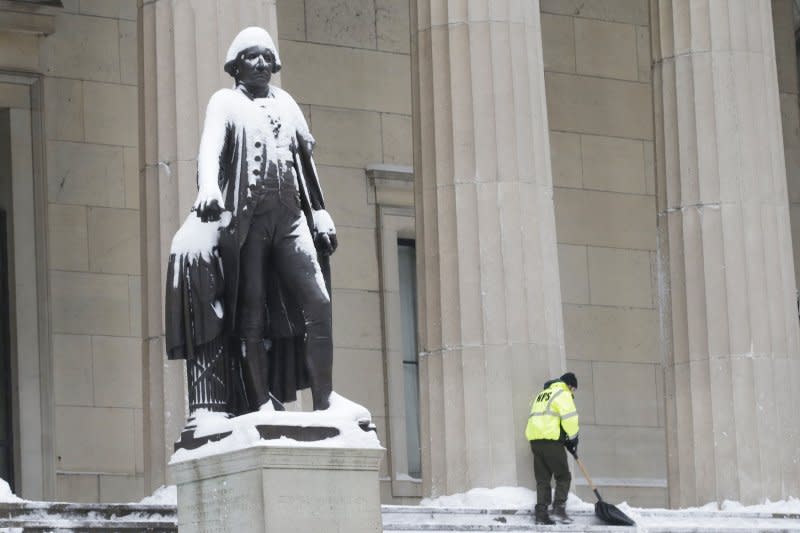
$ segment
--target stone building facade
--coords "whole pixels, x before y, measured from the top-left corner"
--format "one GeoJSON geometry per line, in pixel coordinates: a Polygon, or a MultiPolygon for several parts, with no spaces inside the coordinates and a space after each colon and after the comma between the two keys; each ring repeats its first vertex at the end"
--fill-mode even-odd
{"type": "MultiPolygon", "coordinates": [[[[582,456],[607,498],[637,505],[676,506],[726,499],[754,502],[800,494],[800,354],[796,300],[800,237],[800,141],[794,1],[598,0],[450,0],[3,0],[0,4],[0,177],[2,301],[1,368],[8,364],[0,407],[0,473],[25,498],[79,501],[136,501],[170,479],[165,464],[186,415],[183,368],[164,358],[162,307],[168,243],[194,201],[197,146],[208,96],[232,82],[220,68],[230,40],[245,25],[260,24],[276,36],[284,67],[276,81],[297,99],[318,142],[316,160],[341,243],[333,264],[335,390],[370,409],[387,452],[382,471],[382,500],[396,503],[487,486],[533,485],[532,461],[523,433],[530,398],[545,380],[568,368],[578,375],[582,456]]],[[[575,474],[578,495],[591,497],[575,474]]]]}

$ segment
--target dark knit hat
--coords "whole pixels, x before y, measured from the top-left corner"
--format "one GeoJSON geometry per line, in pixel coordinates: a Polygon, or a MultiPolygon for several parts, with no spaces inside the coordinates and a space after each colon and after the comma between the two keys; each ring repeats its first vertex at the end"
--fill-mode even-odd
{"type": "Polygon", "coordinates": [[[560,377],[560,381],[564,382],[567,385],[574,388],[578,389],[578,383],[575,374],[571,372],[567,372],[560,377]]]}

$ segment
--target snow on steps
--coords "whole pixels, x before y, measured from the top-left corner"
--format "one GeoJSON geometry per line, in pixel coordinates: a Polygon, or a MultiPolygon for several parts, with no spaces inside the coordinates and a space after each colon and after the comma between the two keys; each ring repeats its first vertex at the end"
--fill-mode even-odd
{"type": "Polygon", "coordinates": [[[177,524],[176,509],[174,505],[124,504],[95,504],[23,501],[21,502],[0,502],[0,532],[19,533],[141,533],[177,533],[177,524]]]}
{"type": "Polygon", "coordinates": [[[638,523],[637,527],[611,526],[605,525],[588,510],[569,511],[574,520],[573,524],[550,526],[535,525],[533,514],[530,510],[475,509],[405,506],[383,506],[383,533],[393,532],[416,533],[473,532],[523,532],[546,531],[554,532],[663,533],[749,533],[800,532],[800,515],[792,514],[740,512],[714,513],[695,510],[689,511],[649,510],[638,509],[629,515],[638,523]]]}
{"type": "MultiPolygon", "coordinates": [[[[465,532],[523,532],[546,531],[552,532],[665,533],[749,533],[800,532],[800,515],[794,514],[739,512],[716,513],[697,510],[681,511],[625,509],[637,522],[638,528],[603,525],[590,511],[578,510],[570,512],[575,521],[570,525],[536,526],[530,510],[512,510],[449,508],[410,506],[382,506],[383,532],[426,533],[465,532]]],[[[176,510],[173,505],[55,503],[49,502],[0,502],[0,533],[177,533],[176,510]]]]}

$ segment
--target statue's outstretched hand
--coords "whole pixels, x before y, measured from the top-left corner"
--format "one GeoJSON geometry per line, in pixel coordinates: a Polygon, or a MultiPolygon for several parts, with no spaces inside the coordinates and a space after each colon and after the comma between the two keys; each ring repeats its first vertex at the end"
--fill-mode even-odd
{"type": "Polygon", "coordinates": [[[326,256],[332,255],[338,247],[338,240],[336,234],[336,229],[332,219],[326,210],[321,209],[313,211],[313,221],[315,232],[315,246],[320,254],[326,256]]]}
{"type": "Polygon", "coordinates": [[[214,221],[218,221],[223,210],[223,201],[221,193],[218,187],[206,189],[201,188],[192,209],[197,212],[197,216],[204,222],[214,221]]]}
{"type": "Polygon", "coordinates": [[[329,256],[334,253],[338,246],[338,241],[336,233],[317,233],[315,241],[315,245],[319,253],[324,256],[329,256]]]}

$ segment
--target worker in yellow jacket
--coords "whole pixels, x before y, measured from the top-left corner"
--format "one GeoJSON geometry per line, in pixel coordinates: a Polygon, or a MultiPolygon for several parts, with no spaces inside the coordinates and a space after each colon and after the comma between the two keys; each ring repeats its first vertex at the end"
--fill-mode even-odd
{"type": "Polygon", "coordinates": [[[537,488],[537,503],[535,507],[536,524],[555,524],[548,513],[548,507],[551,501],[551,478],[555,478],[555,495],[553,499],[553,515],[563,523],[572,522],[565,510],[571,479],[565,448],[573,454],[577,453],[579,424],[577,411],[574,401],[574,392],[578,386],[577,379],[574,373],[568,371],[558,379],[546,382],[544,389],[533,399],[525,433],[534,456],[534,471],[537,488]]]}

